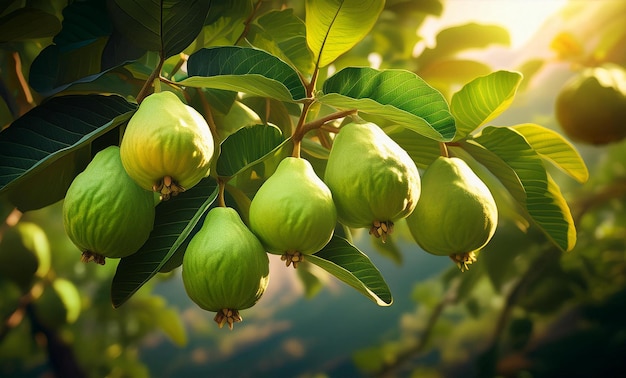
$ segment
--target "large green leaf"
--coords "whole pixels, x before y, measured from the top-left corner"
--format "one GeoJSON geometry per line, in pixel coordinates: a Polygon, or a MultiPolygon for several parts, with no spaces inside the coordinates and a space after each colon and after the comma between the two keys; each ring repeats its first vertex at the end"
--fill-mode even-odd
{"type": "Polygon", "coordinates": [[[488,25],[473,23],[468,23],[463,25],[453,26],[443,30],[437,34],[435,47],[431,49],[427,49],[417,58],[417,62],[420,67],[424,67],[436,60],[444,59],[448,59],[465,50],[484,48],[493,44],[498,44],[508,46],[510,43],[510,37],[506,27],[495,25],[488,25]]]}
{"type": "Polygon", "coordinates": [[[576,240],[576,230],[570,210],[557,186],[547,173],[540,156],[520,133],[511,128],[505,127],[486,127],[474,140],[504,160],[517,174],[524,188],[526,195],[525,207],[533,220],[555,244],[563,251],[569,251],[574,247],[576,240]]]}
{"type": "Polygon", "coordinates": [[[233,176],[270,152],[285,140],[281,132],[277,127],[270,125],[257,125],[243,128],[228,137],[221,145],[221,152],[218,158],[216,167],[218,175],[228,177],[233,176]]]}
{"type": "Polygon", "coordinates": [[[442,94],[432,87],[417,75],[408,71],[395,69],[385,70],[378,70],[367,67],[349,67],[338,72],[326,80],[323,86],[323,95],[318,98],[320,102],[341,109],[349,109],[354,108],[362,112],[384,117],[390,121],[437,141],[449,141],[455,136],[455,121],[451,114],[447,103],[442,94]]]}
{"type": "Polygon", "coordinates": [[[163,58],[167,58],[181,52],[196,38],[203,26],[208,13],[211,1],[165,0],[114,0],[109,2],[108,7],[113,23],[118,30],[135,45],[146,50],[162,52],[163,58]]]}
{"type": "Polygon", "coordinates": [[[298,71],[306,74],[310,74],[314,67],[313,57],[306,44],[306,31],[304,22],[293,14],[293,9],[287,9],[279,11],[271,11],[258,18],[255,23],[251,25],[250,30],[247,37],[253,45],[266,51],[282,59],[286,62],[291,63],[298,71]]]}
{"type": "Polygon", "coordinates": [[[107,13],[105,2],[101,1],[72,2],[63,9],[63,18],[62,29],[53,39],[54,43],[43,50],[32,63],[29,75],[29,84],[37,91],[46,96],[59,92],[76,82],[91,82],[109,70],[139,58],[145,52],[114,31],[107,13]]]}
{"type": "Polygon", "coordinates": [[[367,35],[375,23],[384,7],[385,0],[306,0],[305,6],[306,16],[306,37],[307,45],[313,53],[319,67],[323,67],[331,63],[338,57],[349,50],[367,35]]]}
{"type": "Polygon", "coordinates": [[[464,138],[476,129],[499,115],[510,106],[513,100],[518,87],[522,79],[522,75],[516,72],[504,71],[496,71],[486,76],[478,77],[467,84],[458,92],[453,95],[450,107],[452,113],[456,119],[457,133],[454,139],[457,140],[464,138]]]}
{"type": "Polygon", "coordinates": [[[571,143],[566,140],[561,134],[536,124],[522,124],[511,127],[524,136],[529,144],[543,157],[555,164],[559,168],[576,180],[581,183],[586,182],[589,177],[589,173],[584,161],[578,152],[571,143]]]}
{"type": "Polygon", "coordinates": [[[16,206],[23,211],[44,207],[61,199],[75,176],[83,170],[97,151],[109,144],[119,144],[119,134],[116,128],[133,114],[137,106],[118,96],[90,95],[72,95],[52,98],[23,115],[0,133],[0,196],[6,197],[16,206]]]}
{"type": "Polygon", "coordinates": [[[139,251],[130,256],[121,259],[112,282],[111,291],[111,299],[114,307],[119,307],[156,274],[159,270],[179,248],[185,248],[191,238],[200,228],[204,217],[217,197],[217,186],[216,181],[209,177],[202,180],[194,187],[162,203],[157,206],[154,226],[149,238],[139,251]]]}
{"type": "Polygon", "coordinates": [[[60,31],[61,27],[60,21],[53,15],[36,8],[20,8],[0,18],[0,43],[7,42],[21,41],[47,37],[52,37],[60,31]]]}
{"type": "Polygon", "coordinates": [[[419,169],[426,169],[435,159],[441,155],[439,143],[431,139],[418,134],[403,127],[389,127],[384,129],[388,136],[407,152],[419,169]]]}
{"type": "Polygon", "coordinates": [[[354,288],[380,306],[387,306],[391,305],[393,301],[391,293],[387,284],[379,271],[367,256],[356,247],[345,239],[334,235],[330,242],[320,251],[314,254],[305,257],[306,261],[310,262],[320,267],[354,288]]]}
{"type": "Polygon", "coordinates": [[[264,51],[252,48],[231,46],[218,47],[202,49],[191,55],[187,63],[189,78],[179,82],[180,85],[196,87],[202,87],[237,91],[260,96],[274,98],[284,101],[294,101],[304,99],[306,95],[306,91],[296,71],[283,61],[276,57],[264,51]]]}

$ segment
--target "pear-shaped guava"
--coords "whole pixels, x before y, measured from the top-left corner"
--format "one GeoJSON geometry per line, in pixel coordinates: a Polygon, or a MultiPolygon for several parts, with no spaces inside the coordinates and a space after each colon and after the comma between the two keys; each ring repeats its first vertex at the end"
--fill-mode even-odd
{"type": "Polygon", "coordinates": [[[294,267],[303,259],[303,255],[313,254],[322,249],[330,240],[334,232],[337,220],[337,214],[331,192],[322,180],[317,176],[310,163],[305,159],[293,157],[287,157],[282,160],[275,171],[261,186],[255,195],[250,206],[249,217],[250,227],[263,243],[269,252],[282,255],[288,267],[292,262],[294,267]]]}
{"type": "Polygon", "coordinates": [[[557,96],[555,104],[555,115],[566,135],[578,142],[595,145],[602,145],[623,140],[626,136],[626,70],[620,66],[606,64],[606,65],[586,69],[566,83],[557,96]]]}
{"type": "Polygon", "coordinates": [[[192,237],[183,256],[182,275],[184,286],[189,297],[200,307],[208,311],[217,312],[215,320],[221,328],[226,322],[232,330],[233,323],[242,320],[239,311],[253,306],[260,299],[267,287],[269,280],[269,259],[261,243],[242,221],[236,210],[226,207],[216,207],[209,211],[200,230],[192,237]]]}
{"type": "Polygon", "coordinates": [[[24,291],[29,290],[33,282],[36,277],[44,277],[50,269],[50,246],[46,233],[41,227],[34,223],[28,222],[21,222],[12,227],[5,229],[1,237],[0,244],[0,276],[8,278],[17,284],[24,291]]]}
{"type": "Polygon", "coordinates": [[[131,118],[124,133],[120,147],[122,162],[129,175],[144,189],[160,192],[164,200],[194,186],[203,178],[209,174],[210,164],[214,151],[214,141],[208,125],[203,116],[192,107],[185,104],[173,93],[166,91],[152,94],[144,99],[136,112],[131,118]]]}
{"type": "Polygon", "coordinates": [[[40,323],[50,328],[57,328],[67,324],[71,324],[75,322],[81,313],[81,300],[79,291],[71,281],[61,278],[57,278],[44,287],[41,296],[34,301],[34,311],[40,323]]]}
{"type": "Polygon", "coordinates": [[[63,205],[63,216],[66,233],[72,241],[83,253],[82,260],[86,262],[93,261],[103,265],[106,258],[119,258],[128,256],[135,252],[146,242],[153,227],[155,212],[154,197],[153,193],[140,187],[128,176],[121,163],[119,146],[110,146],[96,154],[85,170],[76,177],[67,192],[63,205]]]}
{"type": "Polygon", "coordinates": [[[324,178],[325,182],[331,190],[337,209],[339,221],[350,228],[370,228],[370,234],[385,239],[387,234],[392,232],[393,223],[409,215],[415,207],[420,196],[421,184],[418,168],[408,154],[379,127],[373,123],[351,123],[342,127],[334,141],[329,156],[324,178]]]}
{"type": "Polygon", "coordinates": [[[432,254],[451,257],[462,270],[466,270],[471,263],[475,261],[475,252],[487,244],[495,232],[498,220],[498,210],[494,199],[489,189],[461,158],[441,156],[428,166],[422,177],[422,193],[415,209],[406,219],[410,231],[415,240],[422,249],[432,254]]]}

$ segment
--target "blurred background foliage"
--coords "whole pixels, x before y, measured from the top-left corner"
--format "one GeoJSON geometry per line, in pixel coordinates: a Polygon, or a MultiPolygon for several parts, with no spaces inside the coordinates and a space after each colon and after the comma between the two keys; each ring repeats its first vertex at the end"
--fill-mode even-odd
{"type": "MultiPolygon", "coordinates": [[[[19,215],[6,206],[0,207],[3,234],[13,225],[28,222],[39,225],[47,237],[51,259],[50,269],[24,288],[0,275],[0,375],[41,377],[60,372],[91,377],[268,376],[336,377],[354,376],[485,377],[621,376],[626,372],[626,328],[621,320],[626,311],[626,149],[623,141],[597,147],[573,141],[588,165],[591,179],[583,185],[555,172],[577,224],[578,241],[574,250],[562,255],[535,229],[522,233],[513,223],[501,222],[492,242],[481,252],[480,262],[462,275],[450,261],[420,252],[401,222],[394,237],[384,245],[362,233],[351,235],[360,248],[367,252],[387,280],[395,299],[392,307],[380,308],[314,266],[305,264],[296,272],[277,269],[267,292],[258,305],[242,314],[246,323],[229,333],[215,328],[210,315],[195,307],[183,292],[179,269],[157,276],[121,308],[112,309],[109,290],[116,263],[99,266],[80,263],[78,251],[65,235],[60,214],[61,203],[19,215]],[[43,308],[43,292],[65,279],[78,288],[80,311],[76,316],[63,311],[51,324],[44,316],[59,309],[43,308]]],[[[562,133],[554,114],[554,101],[566,81],[584,69],[610,63],[626,67],[626,5],[622,0],[570,1],[549,17],[523,46],[511,47],[510,25],[473,22],[442,26],[433,24],[448,8],[463,12],[463,2],[451,0],[388,0],[380,19],[366,38],[319,74],[323,78],[344,67],[354,65],[408,69],[420,75],[448,98],[472,78],[503,68],[523,72],[525,81],[510,109],[491,123],[500,126],[534,121],[562,133]]],[[[28,86],[29,67],[60,29],[66,1],[0,1],[0,125],[2,129],[44,98],[28,86]],[[16,20],[36,24],[31,34],[16,35],[10,25],[16,20]]],[[[202,33],[189,49],[237,43],[251,14],[257,17],[272,9],[290,8],[304,19],[304,2],[238,0],[229,2],[214,2],[202,33]]],[[[155,64],[156,55],[149,53],[132,63],[112,70],[90,82],[71,85],[61,93],[87,93],[106,89],[134,97],[155,64]]],[[[246,98],[215,117],[253,124],[265,115],[254,111],[258,99],[246,98]]],[[[248,36],[251,44],[263,30],[253,21],[248,36]]],[[[165,64],[164,72],[177,72],[178,56],[165,64]]],[[[271,264],[283,264],[271,255],[271,264]]]]}

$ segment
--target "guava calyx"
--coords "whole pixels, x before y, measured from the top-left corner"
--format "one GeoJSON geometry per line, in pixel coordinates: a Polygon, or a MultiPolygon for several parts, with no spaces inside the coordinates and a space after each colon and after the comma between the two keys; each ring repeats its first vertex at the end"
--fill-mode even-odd
{"type": "Polygon", "coordinates": [[[449,257],[457,266],[462,272],[469,270],[469,265],[470,265],[477,261],[476,253],[474,251],[470,252],[451,254],[449,257]]]}
{"type": "Polygon", "coordinates": [[[381,238],[383,243],[387,242],[386,241],[387,236],[393,233],[394,223],[391,221],[382,221],[375,220],[372,225],[369,231],[369,235],[373,235],[377,238],[381,238]]]}
{"type": "Polygon", "coordinates": [[[229,329],[232,330],[235,322],[240,322],[244,320],[239,313],[238,309],[232,309],[224,308],[217,312],[214,318],[214,320],[218,325],[219,328],[223,328],[224,324],[228,324],[229,329]]]}

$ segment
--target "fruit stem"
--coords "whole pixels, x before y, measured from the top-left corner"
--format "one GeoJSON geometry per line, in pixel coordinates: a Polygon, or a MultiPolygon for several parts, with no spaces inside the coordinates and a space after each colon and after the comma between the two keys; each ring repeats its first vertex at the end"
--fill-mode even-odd
{"type": "Polygon", "coordinates": [[[442,142],[439,143],[440,151],[441,156],[448,157],[449,157],[449,154],[446,143],[442,142]]]}
{"type": "Polygon", "coordinates": [[[150,89],[156,79],[158,79],[161,70],[165,60],[162,54],[160,54],[159,61],[157,65],[144,84],[140,91],[136,97],[137,104],[140,104],[150,93],[150,89]]]}
{"type": "Polygon", "coordinates": [[[225,186],[226,182],[222,179],[218,177],[218,206],[222,207],[226,207],[224,195],[225,193],[225,186]]]}

